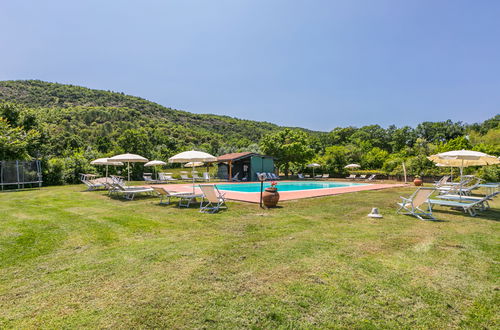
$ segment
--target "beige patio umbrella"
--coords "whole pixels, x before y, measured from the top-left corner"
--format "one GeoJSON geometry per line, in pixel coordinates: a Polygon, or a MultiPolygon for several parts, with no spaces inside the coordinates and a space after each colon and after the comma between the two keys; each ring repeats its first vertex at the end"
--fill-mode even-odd
{"type": "Polygon", "coordinates": [[[305,167],[312,168],[313,170],[313,179],[315,176],[315,168],[320,167],[321,167],[321,165],[317,163],[313,163],[309,164],[305,167]]]}
{"type": "Polygon", "coordinates": [[[359,168],[362,166],[358,164],[349,164],[347,165],[343,168],[350,169],[355,168],[359,168]]]}
{"type": "Polygon", "coordinates": [[[464,150],[456,150],[437,154],[427,157],[430,160],[437,164],[449,166],[460,167],[460,182],[462,182],[463,170],[464,167],[475,166],[482,166],[489,165],[500,164],[500,160],[496,157],[480,152],[476,151],[464,150]]]}
{"type": "MultiPolygon", "coordinates": [[[[173,156],[173,157],[169,158],[169,163],[189,163],[189,162],[193,163],[192,165],[197,162],[213,162],[217,161],[217,157],[204,152],[192,150],[190,151],[185,151],[173,156]]],[[[193,194],[195,191],[195,180],[193,176],[193,194]]],[[[192,166],[192,167],[194,171],[194,166],[192,166]]]]}
{"type": "Polygon", "coordinates": [[[123,154],[111,157],[110,160],[115,161],[127,162],[128,177],[128,181],[130,181],[130,163],[138,162],[141,163],[147,163],[148,161],[149,160],[144,157],[140,156],[141,155],[126,153],[128,154],[123,154]]]}
{"type": "Polygon", "coordinates": [[[121,162],[117,161],[112,161],[108,159],[110,158],[100,158],[90,162],[91,165],[105,165],[106,167],[106,177],[108,177],[108,166],[121,166],[125,165],[121,162]]]}
{"type": "Polygon", "coordinates": [[[202,162],[189,162],[183,165],[186,167],[199,167],[204,165],[204,163],[202,162]]]}
{"type": "Polygon", "coordinates": [[[167,164],[166,162],[158,160],[154,160],[150,161],[143,165],[146,167],[153,167],[153,171],[157,172],[156,171],[156,166],[163,166],[167,164]]]}

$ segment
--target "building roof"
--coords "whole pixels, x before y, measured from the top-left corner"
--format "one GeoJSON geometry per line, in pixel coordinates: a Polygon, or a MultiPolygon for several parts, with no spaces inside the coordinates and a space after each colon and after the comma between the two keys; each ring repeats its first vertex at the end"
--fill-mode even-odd
{"type": "Polygon", "coordinates": [[[256,153],[252,152],[241,152],[239,153],[231,153],[219,156],[218,158],[217,156],[217,161],[220,162],[233,161],[249,157],[253,155],[257,155],[256,153]]]}

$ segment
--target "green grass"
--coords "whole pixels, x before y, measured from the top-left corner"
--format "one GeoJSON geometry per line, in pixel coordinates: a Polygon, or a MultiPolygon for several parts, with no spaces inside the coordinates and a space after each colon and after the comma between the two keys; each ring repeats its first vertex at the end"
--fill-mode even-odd
{"type": "Polygon", "coordinates": [[[229,211],[213,215],[200,214],[197,209],[179,209],[175,206],[159,206],[155,198],[143,198],[130,202],[110,198],[102,192],[83,192],[83,186],[66,186],[0,194],[0,328],[72,328],[76,327],[137,328],[398,328],[499,328],[499,200],[492,204],[492,209],[476,217],[440,207],[436,213],[442,222],[425,222],[412,217],[395,215],[395,203],[400,195],[408,195],[415,189],[407,188],[363,192],[280,203],[282,208],[261,211],[255,204],[229,203],[229,211]],[[367,218],[372,207],[379,207],[384,219],[367,218]]]}

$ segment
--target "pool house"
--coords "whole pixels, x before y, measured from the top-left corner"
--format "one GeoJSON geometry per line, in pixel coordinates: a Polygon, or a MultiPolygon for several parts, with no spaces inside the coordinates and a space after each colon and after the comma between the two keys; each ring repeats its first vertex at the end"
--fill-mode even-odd
{"type": "Polygon", "coordinates": [[[239,153],[231,153],[219,156],[217,159],[218,165],[218,171],[217,176],[222,179],[236,179],[240,181],[257,181],[257,172],[275,172],[274,160],[273,157],[262,155],[252,152],[241,152],[239,153]]]}

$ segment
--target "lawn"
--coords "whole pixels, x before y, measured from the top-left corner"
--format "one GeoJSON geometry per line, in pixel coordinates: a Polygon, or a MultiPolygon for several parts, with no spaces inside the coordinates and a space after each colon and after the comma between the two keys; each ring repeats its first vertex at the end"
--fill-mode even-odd
{"type": "Polygon", "coordinates": [[[117,328],[354,328],[498,328],[500,299],[499,198],[492,205],[492,209],[476,217],[439,207],[435,214],[443,221],[429,222],[395,214],[395,203],[401,195],[409,195],[415,188],[403,188],[362,192],[281,203],[281,208],[261,211],[256,204],[229,203],[229,210],[213,215],[199,213],[197,209],[179,209],[174,206],[159,206],[156,198],[147,197],[128,202],[110,198],[103,192],[83,192],[83,185],[74,185],[0,194],[0,328],[117,328]],[[379,207],[384,219],[366,218],[373,206],[379,207]]]}

